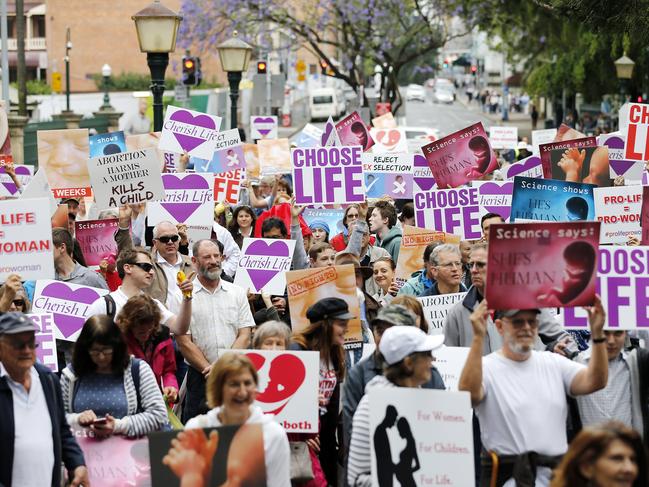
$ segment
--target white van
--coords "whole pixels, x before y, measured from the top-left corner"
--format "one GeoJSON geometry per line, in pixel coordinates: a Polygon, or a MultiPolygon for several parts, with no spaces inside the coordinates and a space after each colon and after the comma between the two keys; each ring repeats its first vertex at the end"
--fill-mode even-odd
{"type": "Polygon", "coordinates": [[[344,113],[344,99],[340,100],[339,90],[332,88],[318,88],[316,89],[312,89],[309,96],[309,105],[311,120],[322,119],[326,119],[330,116],[334,118],[337,118],[344,113]]]}

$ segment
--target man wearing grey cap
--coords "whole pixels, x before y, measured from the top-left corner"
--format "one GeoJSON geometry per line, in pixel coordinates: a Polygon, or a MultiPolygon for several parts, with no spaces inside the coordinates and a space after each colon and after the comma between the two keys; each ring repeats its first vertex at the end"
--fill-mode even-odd
{"type": "Polygon", "coordinates": [[[545,486],[549,484],[551,472],[567,449],[566,422],[568,410],[566,395],[576,396],[590,394],[607,386],[608,364],[603,329],[606,316],[600,298],[596,296],[593,307],[586,307],[593,344],[592,357],[587,367],[555,353],[534,351],[534,343],[538,333],[540,309],[516,309],[502,310],[496,313],[495,325],[502,338],[502,348],[483,358],[483,343],[487,331],[488,305],[484,298],[471,314],[473,338],[470,350],[459,381],[459,389],[470,392],[471,400],[480,423],[481,439],[483,443],[481,485],[490,485],[492,474],[497,478],[496,485],[545,486]]]}
{"type": "Polygon", "coordinates": [[[0,316],[0,441],[3,449],[0,458],[0,486],[39,487],[61,485],[61,463],[65,463],[72,486],[90,486],[83,455],[66,422],[59,380],[47,367],[36,363],[36,346],[35,333],[39,329],[30,318],[19,312],[9,312],[0,316]]]}

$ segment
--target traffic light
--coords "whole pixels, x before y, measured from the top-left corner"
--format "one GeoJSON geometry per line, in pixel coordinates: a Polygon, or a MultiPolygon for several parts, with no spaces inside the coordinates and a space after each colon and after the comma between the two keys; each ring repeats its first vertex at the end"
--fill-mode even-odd
{"type": "Polygon", "coordinates": [[[328,70],[328,63],[324,60],[320,60],[321,72],[324,75],[326,75],[328,70]]]}
{"type": "Polygon", "coordinates": [[[267,72],[267,63],[264,61],[258,61],[257,64],[257,73],[260,74],[266,74],[267,72]]]}
{"type": "Polygon", "coordinates": [[[471,72],[474,77],[477,73],[477,67],[476,65],[472,65],[471,68],[471,72]]]}
{"type": "Polygon", "coordinates": [[[188,56],[184,56],[182,60],[182,81],[184,85],[189,86],[195,86],[198,84],[197,69],[197,65],[196,58],[188,56]]]}
{"type": "Polygon", "coordinates": [[[449,67],[450,61],[449,59],[445,59],[443,64],[443,68],[445,69],[449,67]]]}

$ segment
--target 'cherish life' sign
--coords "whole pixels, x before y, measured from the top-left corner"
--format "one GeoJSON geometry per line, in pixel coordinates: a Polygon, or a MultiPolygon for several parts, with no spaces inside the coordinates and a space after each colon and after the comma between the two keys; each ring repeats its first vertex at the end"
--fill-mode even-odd
{"type": "Polygon", "coordinates": [[[338,147],[294,148],[291,152],[293,171],[293,179],[295,186],[295,196],[297,204],[333,204],[360,203],[365,200],[365,193],[363,181],[362,146],[344,146],[338,147]]]}

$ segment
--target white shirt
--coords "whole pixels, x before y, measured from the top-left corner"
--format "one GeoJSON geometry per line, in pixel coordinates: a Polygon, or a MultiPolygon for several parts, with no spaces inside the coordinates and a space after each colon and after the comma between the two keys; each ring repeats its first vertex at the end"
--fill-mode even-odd
{"type": "MultiPolygon", "coordinates": [[[[115,291],[109,293],[114,299],[116,306],[115,316],[117,316],[122,308],[129,299],[123,291],[121,286],[115,291]]],[[[88,313],[88,317],[100,314],[107,314],[107,309],[104,297],[102,296],[92,303],[88,313]]],[[[156,303],[162,315],[161,324],[167,324],[170,319],[175,316],[175,315],[168,310],[159,300],[153,299],[156,303]]],[[[143,291],[141,291],[142,295],[143,291]]]]}
{"type": "Polygon", "coordinates": [[[14,382],[0,362],[0,377],[6,377],[7,383],[12,392],[15,437],[14,442],[14,454],[12,472],[12,485],[26,487],[40,487],[46,485],[51,485],[54,462],[54,449],[52,433],[52,424],[45,396],[38,373],[34,367],[30,368],[31,382],[29,393],[21,383],[14,382]]]}
{"type": "Polygon", "coordinates": [[[192,340],[211,364],[219,358],[219,350],[230,348],[235,341],[240,328],[251,327],[255,326],[245,290],[239,286],[220,280],[218,287],[213,293],[203,287],[197,277],[193,282],[194,288],[192,310],[192,316],[189,332],[192,336],[192,340]]]}
{"type": "Polygon", "coordinates": [[[182,293],[177,284],[177,273],[181,270],[182,262],[182,256],[178,251],[177,256],[176,264],[171,264],[161,256],[157,254],[157,262],[163,270],[167,279],[167,289],[166,306],[173,314],[179,314],[182,303],[182,293]]]}
{"type": "Polygon", "coordinates": [[[224,256],[222,267],[226,274],[231,277],[235,275],[240,257],[240,249],[234,240],[231,234],[227,229],[215,222],[214,222],[213,227],[217,240],[223,244],[224,248],[223,252],[224,256]]]}
{"type": "Polygon", "coordinates": [[[533,451],[541,454],[553,456],[564,454],[567,450],[566,423],[568,408],[566,398],[574,378],[585,367],[555,353],[533,351],[529,359],[519,362],[505,358],[500,352],[494,352],[483,358],[483,385],[485,393],[484,399],[475,409],[480,422],[481,438],[485,449],[504,455],[515,455],[533,451]]]}

